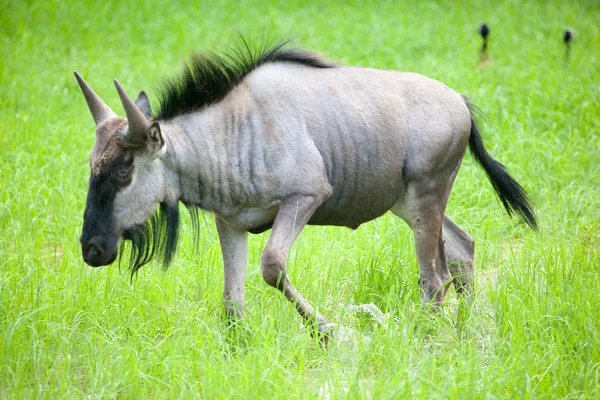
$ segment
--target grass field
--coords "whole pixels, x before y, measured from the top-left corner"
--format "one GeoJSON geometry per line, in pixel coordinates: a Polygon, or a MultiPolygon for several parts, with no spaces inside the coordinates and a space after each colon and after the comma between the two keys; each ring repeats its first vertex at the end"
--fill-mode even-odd
{"type": "Polygon", "coordinates": [[[511,1],[351,2],[255,1],[189,2],[185,5],[149,0],[125,7],[120,2],[0,1],[0,349],[0,398],[492,398],[600,398],[600,5],[596,2],[511,1]],[[296,36],[296,44],[323,53],[342,64],[421,72],[467,95],[488,115],[483,127],[486,146],[530,192],[539,217],[540,231],[537,235],[506,216],[482,170],[467,156],[455,184],[447,213],[476,239],[477,294],[471,315],[462,326],[456,326],[457,299],[452,289],[428,336],[413,329],[419,316],[418,272],[411,231],[391,214],[354,230],[309,226],[293,248],[288,268],[297,288],[331,320],[354,334],[325,350],[312,340],[292,306],[262,281],[257,263],[269,233],[251,237],[246,316],[235,330],[223,323],[221,303],[222,277],[220,248],[211,215],[204,215],[197,252],[191,240],[189,219],[185,218],[178,256],[166,273],[155,263],[145,266],[131,284],[126,265],[93,269],[82,263],[79,242],[95,126],[71,71],[78,69],[114,111],[123,112],[112,82],[115,77],[132,93],[145,88],[153,101],[159,81],[175,72],[190,50],[215,49],[239,31],[249,35],[296,36]],[[478,67],[480,39],[475,30],[483,20],[491,26],[490,66],[478,67]],[[373,302],[388,315],[382,324],[348,310],[349,305],[373,302]],[[576,35],[568,65],[564,61],[563,29],[572,26],[576,35]]]}

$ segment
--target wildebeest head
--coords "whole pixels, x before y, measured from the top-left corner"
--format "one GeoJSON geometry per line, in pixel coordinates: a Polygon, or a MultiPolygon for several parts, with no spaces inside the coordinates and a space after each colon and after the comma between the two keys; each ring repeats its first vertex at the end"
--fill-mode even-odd
{"type": "MultiPolygon", "coordinates": [[[[156,246],[158,232],[151,233],[152,226],[156,227],[156,218],[154,224],[147,222],[155,214],[158,205],[162,203],[163,217],[170,211],[165,205],[165,177],[160,158],[165,153],[165,145],[158,122],[152,122],[150,103],[145,93],[141,91],[135,103],[115,79],[115,84],[126,113],[127,119],[118,116],[108,107],[77,72],[74,72],[96,124],[96,137],[90,160],[91,172],[84,216],[83,232],[80,239],[84,261],[91,266],[96,267],[110,264],[116,259],[118,252],[118,245],[122,239],[131,239],[137,254],[137,261],[132,253],[135,269],[149,261],[156,246]]],[[[175,232],[178,219],[178,213],[175,217],[175,232]]],[[[170,227],[167,223],[167,234],[170,227]]]]}

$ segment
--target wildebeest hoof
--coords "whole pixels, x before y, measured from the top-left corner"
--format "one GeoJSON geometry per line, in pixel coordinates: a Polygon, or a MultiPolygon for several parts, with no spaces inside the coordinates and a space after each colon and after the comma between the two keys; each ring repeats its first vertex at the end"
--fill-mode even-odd
{"type": "Polygon", "coordinates": [[[334,338],[334,330],[335,324],[326,322],[328,323],[321,323],[318,325],[317,332],[313,331],[313,338],[316,333],[318,341],[323,347],[327,347],[331,339],[334,338]]]}

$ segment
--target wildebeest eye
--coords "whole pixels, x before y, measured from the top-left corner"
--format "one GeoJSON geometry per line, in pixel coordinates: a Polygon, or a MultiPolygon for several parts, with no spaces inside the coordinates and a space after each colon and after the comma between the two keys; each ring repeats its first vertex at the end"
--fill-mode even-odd
{"type": "Polygon", "coordinates": [[[118,180],[122,182],[124,182],[128,181],[130,177],[130,173],[129,169],[122,169],[118,170],[116,175],[118,180]]]}

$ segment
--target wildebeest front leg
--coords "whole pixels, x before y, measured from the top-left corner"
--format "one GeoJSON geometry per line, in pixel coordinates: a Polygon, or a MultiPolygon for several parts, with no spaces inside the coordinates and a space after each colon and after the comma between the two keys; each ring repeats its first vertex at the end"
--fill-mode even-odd
{"type": "Polygon", "coordinates": [[[230,321],[235,321],[243,316],[244,299],[244,288],[246,276],[248,244],[248,232],[236,230],[228,224],[217,217],[216,224],[220,240],[223,257],[224,271],[224,287],[223,298],[225,311],[230,321]]]}
{"type": "Polygon", "coordinates": [[[443,223],[443,236],[446,258],[450,272],[453,277],[453,283],[458,294],[466,297],[467,301],[470,301],[470,295],[472,291],[472,285],[474,277],[474,270],[473,266],[474,256],[474,243],[473,239],[448,217],[444,214],[443,223]]]}
{"type": "Polygon", "coordinates": [[[294,196],[281,202],[279,211],[274,222],[271,235],[261,256],[261,272],[264,279],[269,285],[281,291],[295,306],[297,310],[306,322],[312,324],[317,322],[320,333],[330,330],[330,325],[324,317],[317,312],[298,292],[291,283],[286,273],[286,261],[291,246],[322,201],[313,197],[301,196],[294,196]]]}

